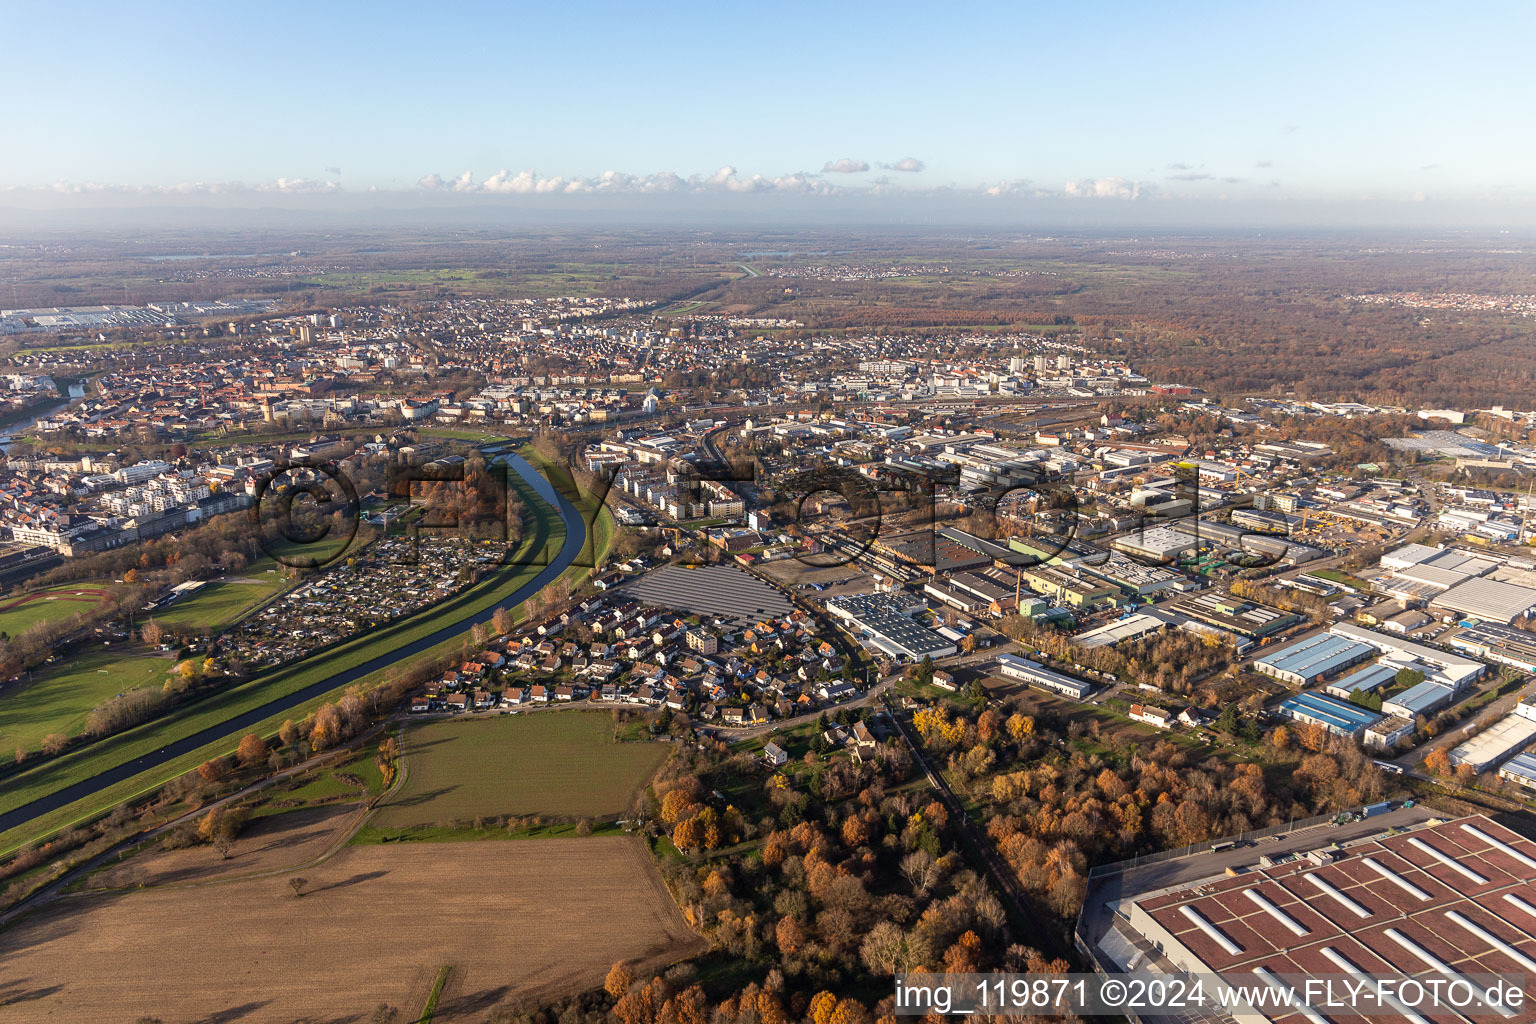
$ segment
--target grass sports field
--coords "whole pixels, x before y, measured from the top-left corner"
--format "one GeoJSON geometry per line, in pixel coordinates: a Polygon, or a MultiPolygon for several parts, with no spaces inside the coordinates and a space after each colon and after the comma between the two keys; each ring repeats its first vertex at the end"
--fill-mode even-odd
{"type": "Polygon", "coordinates": [[[248,611],[285,588],[289,583],[278,571],[263,571],[275,568],[276,563],[263,560],[256,569],[221,580],[209,583],[154,615],[154,620],[163,626],[214,631],[225,628],[248,611]]]}
{"type": "Polygon", "coordinates": [[[407,729],[405,740],[407,778],[402,789],[381,808],[371,825],[384,831],[506,815],[597,817],[626,812],[637,793],[664,759],[668,746],[654,743],[616,743],[612,713],[563,711],[453,718],[420,723],[407,729]]]}
{"type": "Polygon", "coordinates": [[[482,1024],[493,1004],[520,996],[553,997],[598,986],[615,960],[633,961],[638,974],[699,951],[703,944],[687,928],[639,838],[593,838],[521,843],[460,843],[448,858],[436,844],[350,847],[324,862],[243,879],[180,886],[68,896],[0,931],[0,1021],[125,1022],[151,1017],[175,1024],[194,1022],[365,1021],[381,1001],[398,1008],[400,1021],[416,1021],[443,966],[453,967],[432,1024],[482,1024]],[[287,881],[295,874],[307,879],[303,896],[296,899],[287,881]],[[238,964],[238,985],[228,984],[231,964],[238,964]]]}
{"type": "Polygon", "coordinates": [[[35,672],[31,683],[23,681],[0,691],[0,758],[9,759],[19,747],[35,754],[46,735],[59,732],[72,737],[83,731],[87,715],[96,706],[123,692],[145,686],[160,687],[173,663],[165,658],[123,656],[101,652],[91,652],[35,672]]]}
{"type": "Polygon", "coordinates": [[[15,637],[37,623],[66,619],[90,610],[110,594],[109,589],[98,585],[73,583],[19,596],[0,598],[0,633],[15,637]]]}

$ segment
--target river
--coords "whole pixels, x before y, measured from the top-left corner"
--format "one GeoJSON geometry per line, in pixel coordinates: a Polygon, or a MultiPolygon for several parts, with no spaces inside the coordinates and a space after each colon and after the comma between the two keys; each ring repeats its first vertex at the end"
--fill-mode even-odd
{"type": "MultiPolygon", "coordinates": [[[[286,695],[140,757],[0,815],[0,833],[182,756],[204,745],[237,734],[270,717],[398,663],[462,633],[479,623],[490,622],[498,605],[470,614],[411,643],[382,653],[365,662],[298,691],[286,695]]],[[[582,551],[586,538],[586,525],[578,510],[520,455],[501,455],[501,460],[533,487],[536,492],[558,510],[567,532],[561,549],[548,566],[504,602],[510,608],[532,596],[559,576],[582,551]]]]}
{"type": "Polygon", "coordinates": [[[47,406],[34,412],[27,419],[0,428],[0,451],[7,451],[15,436],[30,430],[39,420],[48,418],[61,411],[67,409],[74,400],[85,397],[84,387],[78,383],[70,384],[67,399],[47,406]]]}

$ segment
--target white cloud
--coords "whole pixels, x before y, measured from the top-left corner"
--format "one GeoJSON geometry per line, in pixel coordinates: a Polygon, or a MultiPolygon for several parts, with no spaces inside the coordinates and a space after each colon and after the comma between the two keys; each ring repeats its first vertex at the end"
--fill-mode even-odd
{"type": "Polygon", "coordinates": [[[823,168],[823,173],[838,173],[842,174],[863,173],[870,170],[870,164],[865,161],[846,157],[826,162],[823,168]]]}
{"type": "Polygon", "coordinates": [[[321,181],[305,178],[280,178],[269,184],[256,186],[257,191],[300,192],[333,192],[342,190],[340,184],[334,181],[321,181]]]}
{"type": "Polygon", "coordinates": [[[472,171],[465,171],[455,179],[445,179],[435,173],[428,174],[417,180],[418,187],[431,191],[473,192],[479,189],[473,179],[472,171]]]}
{"type": "Polygon", "coordinates": [[[1010,196],[1039,196],[1043,192],[1027,179],[1015,179],[999,182],[982,190],[984,195],[997,197],[1010,196]]]}
{"type": "Polygon", "coordinates": [[[529,169],[514,174],[505,168],[476,184],[468,171],[451,182],[434,173],[420,178],[417,186],[430,191],[452,191],[487,194],[514,194],[518,195],[607,193],[622,194],[660,194],[719,191],[740,193],[791,192],[821,194],[837,191],[813,174],[799,173],[770,178],[759,174],[744,178],[733,165],[724,165],[708,176],[694,175],[686,179],[671,170],[642,176],[611,169],[596,177],[544,177],[529,169]]]}
{"type": "Polygon", "coordinates": [[[891,164],[882,164],[885,169],[913,173],[922,172],[925,168],[925,162],[915,157],[908,157],[891,164]]]}
{"type": "Polygon", "coordinates": [[[1101,198],[1135,200],[1142,197],[1148,190],[1143,184],[1117,177],[1105,177],[1096,179],[1085,179],[1067,182],[1063,189],[1065,196],[1076,198],[1101,198]]]}

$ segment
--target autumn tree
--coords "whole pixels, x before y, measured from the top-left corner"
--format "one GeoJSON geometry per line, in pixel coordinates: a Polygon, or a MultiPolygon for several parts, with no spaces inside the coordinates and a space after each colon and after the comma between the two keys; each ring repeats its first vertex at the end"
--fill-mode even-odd
{"type": "Polygon", "coordinates": [[[799,923],[792,916],[781,917],[775,927],[775,938],[779,951],[786,956],[795,954],[803,948],[806,938],[804,930],[799,923]]]}
{"type": "Polygon", "coordinates": [[[242,765],[248,767],[262,763],[267,759],[269,752],[268,745],[264,739],[253,732],[242,737],[237,749],[237,757],[242,765]]]}
{"type": "Polygon", "coordinates": [[[831,992],[823,990],[811,998],[807,1015],[812,1024],[831,1024],[833,1017],[838,1005],[838,997],[831,992]]]}
{"type": "Polygon", "coordinates": [[[340,713],[335,705],[325,703],[315,713],[314,723],[309,737],[312,748],[316,751],[323,751],[338,742],[342,737],[342,722],[340,713]]]}
{"type": "Polygon", "coordinates": [[[393,784],[398,768],[399,745],[394,736],[387,736],[380,742],[376,759],[376,763],[380,771],[385,790],[393,784]]]}
{"type": "Polygon", "coordinates": [[[606,977],[604,985],[605,991],[615,999],[619,999],[628,991],[634,980],[633,971],[622,961],[616,961],[611,967],[606,977]]]}
{"type": "Polygon", "coordinates": [[[206,782],[215,783],[227,778],[231,769],[228,759],[222,757],[218,757],[205,762],[198,767],[198,774],[206,782]]]}

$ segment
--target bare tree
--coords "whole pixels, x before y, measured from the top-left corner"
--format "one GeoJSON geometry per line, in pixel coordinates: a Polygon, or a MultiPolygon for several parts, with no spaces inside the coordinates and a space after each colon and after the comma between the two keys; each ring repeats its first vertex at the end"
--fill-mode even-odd
{"type": "Polygon", "coordinates": [[[939,871],[936,859],[927,850],[917,850],[904,857],[900,865],[901,871],[911,885],[920,892],[927,892],[936,881],[939,871]]]}
{"type": "Polygon", "coordinates": [[[288,879],[288,884],[296,898],[302,897],[304,888],[307,884],[307,879],[297,876],[288,879]]]}

